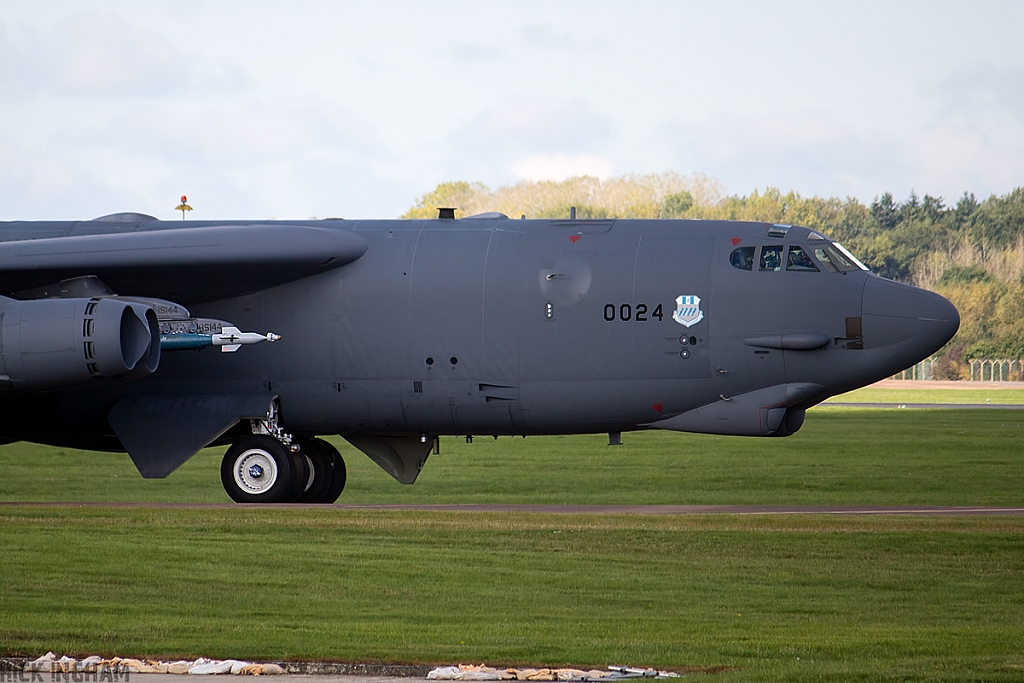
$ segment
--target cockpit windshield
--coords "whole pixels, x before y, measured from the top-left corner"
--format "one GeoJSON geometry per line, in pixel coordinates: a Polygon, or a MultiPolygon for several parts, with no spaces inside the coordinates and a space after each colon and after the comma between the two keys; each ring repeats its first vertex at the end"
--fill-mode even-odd
{"type": "Polygon", "coordinates": [[[814,248],[814,254],[816,259],[830,272],[847,272],[861,270],[867,270],[869,269],[838,243],[832,243],[821,247],[814,248]]]}
{"type": "Polygon", "coordinates": [[[832,245],[849,259],[854,264],[861,270],[867,271],[870,269],[861,262],[845,248],[837,242],[832,243],[832,245]]]}

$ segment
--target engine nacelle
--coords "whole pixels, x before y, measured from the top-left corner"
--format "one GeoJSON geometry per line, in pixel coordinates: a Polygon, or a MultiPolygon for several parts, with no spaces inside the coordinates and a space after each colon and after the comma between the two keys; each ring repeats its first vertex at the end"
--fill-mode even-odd
{"type": "Polygon", "coordinates": [[[155,311],[143,304],[106,298],[82,298],[21,301],[0,297],[0,389],[11,391],[43,390],[65,387],[100,379],[140,378],[150,375],[157,369],[160,357],[160,330],[155,311]]]}

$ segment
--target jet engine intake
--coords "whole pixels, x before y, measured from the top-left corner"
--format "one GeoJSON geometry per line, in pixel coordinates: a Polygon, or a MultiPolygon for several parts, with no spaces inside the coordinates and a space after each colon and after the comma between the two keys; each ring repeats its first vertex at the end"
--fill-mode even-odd
{"type": "Polygon", "coordinates": [[[108,298],[81,298],[20,301],[0,297],[0,391],[28,391],[61,388],[100,379],[142,378],[151,374],[158,368],[160,356],[160,332],[156,315],[152,308],[139,303],[108,298]]]}

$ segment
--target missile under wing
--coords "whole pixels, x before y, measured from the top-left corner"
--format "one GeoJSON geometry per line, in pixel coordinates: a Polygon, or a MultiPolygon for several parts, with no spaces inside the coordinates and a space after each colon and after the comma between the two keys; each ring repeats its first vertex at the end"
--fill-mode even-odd
{"type": "Polygon", "coordinates": [[[562,434],[661,429],[746,436],[787,436],[800,429],[806,409],[831,396],[887,377],[936,351],[957,332],[960,317],[952,304],[935,294],[874,276],[842,246],[805,227],[761,223],[647,220],[511,220],[497,213],[457,220],[163,222],[133,213],[90,221],[0,224],[0,438],[129,453],[143,477],[165,477],[205,445],[227,444],[221,481],[233,500],[253,502],[333,502],[345,484],[345,463],[320,435],[340,434],[402,483],[413,483],[440,436],[562,434]]]}

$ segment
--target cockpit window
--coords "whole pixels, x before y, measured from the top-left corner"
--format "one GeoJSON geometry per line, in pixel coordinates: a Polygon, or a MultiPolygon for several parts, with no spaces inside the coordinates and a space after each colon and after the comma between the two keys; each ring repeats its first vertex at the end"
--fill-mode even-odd
{"type": "Polygon", "coordinates": [[[738,269],[750,271],[753,265],[755,247],[748,246],[735,249],[730,256],[730,262],[732,266],[738,269]]]}
{"type": "Polygon", "coordinates": [[[825,247],[813,249],[815,256],[829,272],[847,272],[861,270],[868,270],[868,268],[855,258],[845,249],[837,243],[833,243],[825,247]]]}
{"type": "Polygon", "coordinates": [[[833,262],[837,267],[840,270],[845,272],[857,270],[857,268],[851,260],[847,258],[845,254],[838,250],[833,248],[828,249],[828,250],[833,262]]]}
{"type": "Polygon", "coordinates": [[[770,246],[762,246],[760,255],[759,270],[764,271],[777,271],[781,270],[783,253],[783,245],[772,245],[770,246]]]}
{"type": "Polygon", "coordinates": [[[837,242],[836,242],[831,245],[844,255],[850,261],[857,266],[858,269],[868,271],[869,268],[852,255],[847,249],[837,242]]]}
{"type": "Polygon", "coordinates": [[[786,271],[816,272],[819,270],[805,250],[798,246],[792,246],[789,248],[786,271]]]}
{"type": "Polygon", "coordinates": [[[833,264],[828,254],[824,248],[816,248],[814,251],[815,256],[827,272],[838,272],[838,268],[833,264]]]}

